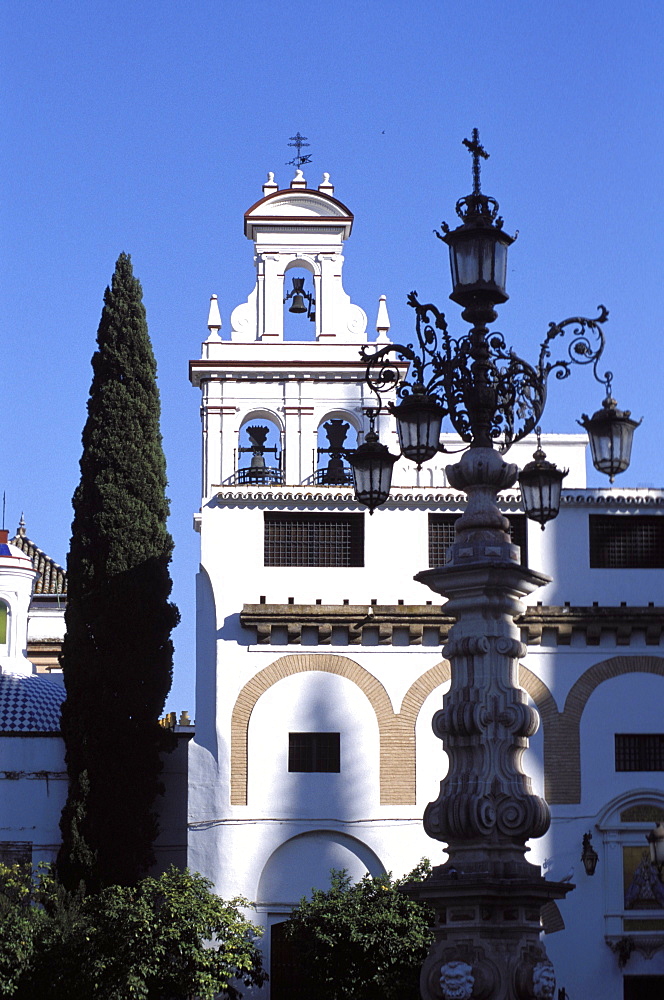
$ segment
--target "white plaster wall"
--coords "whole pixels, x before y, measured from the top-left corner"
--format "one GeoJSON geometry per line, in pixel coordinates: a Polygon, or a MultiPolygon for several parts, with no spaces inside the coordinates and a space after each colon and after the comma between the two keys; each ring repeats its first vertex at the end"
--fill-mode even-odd
{"type": "MultiPolygon", "coordinates": [[[[662,731],[662,706],[664,702],[664,677],[641,673],[633,673],[606,680],[594,690],[586,705],[581,720],[581,774],[584,809],[589,815],[595,814],[610,800],[621,793],[630,791],[635,785],[636,774],[632,772],[615,772],[615,733],[657,733],[662,731]]],[[[664,783],[659,772],[645,774],[638,773],[638,784],[653,782],[661,787],[664,783]]]]}
{"type": "Polygon", "coordinates": [[[271,687],[259,700],[252,714],[249,727],[248,806],[252,813],[270,817],[293,815],[318,821],[332,817],[360,817],[374,811],[378,805],[378,790],[376,779],[379,763],[378,723],[372,706],[351,680],[330,674],[315,672],[287,677],[271,687]],[[288,773],[289,732],[340,732],[340,773],[288,773]]]}
{"type": "Polygon", "coordinates": [[[1,819],[0,841],[27,841],[33,843],[33,863],[54,862],[60,842],[59,819],[66,799],[67,784],[63,742],[59,737],[27,735],[0,736],[0,814],[1,819]]]}
{"type": "Polygon", "coordinates": [[[45,609],[33,609],[29,611],[27,635],[29,641],[52,639],[61,641],[64,637],[65,630],[64,617],[66,598],[63,597],[62,606],[45,609]]]}

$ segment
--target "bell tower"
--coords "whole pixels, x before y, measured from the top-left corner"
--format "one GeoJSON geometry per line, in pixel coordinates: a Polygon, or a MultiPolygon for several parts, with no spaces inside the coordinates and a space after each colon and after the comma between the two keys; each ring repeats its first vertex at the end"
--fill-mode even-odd
{"type": "MultiPolygon", "coordinates": [[[[315,339],[319,341],[355,342],[365,334],[367,319],[362,309],[351,302],[342,285],[343,243],[351,233],[354,215],[334,197],[334,188],[326,173],[317,190],[308,189],[302,170],[298,168],[289,188],[280,191],[271,172],[263,188],[263,197],[246,212],[244,219],[244,234],[255,243],[256,284],[247,301],[237,306],[231,314],[231,339],[235,342],[283,342],[283,304],[287,295],[298,294],[296,284],[290,294],[287,286],[290,271],[297,268],[309,273],[313,289],[307,293],[310,297],[308,313],[315,323],[315,339]]],[[[303,305],[300,287],[300,312],[303,305]]]]}
{"type": "MultiPolygon", "coordinates": [[[[317,189],[309,188],[300,168],[287,188],[280,190],[271,172],[262,188],[263,196],[244,215],[244,233],[254,243],[255,284],[246,301],[231,309],[229,340],[224,335],[217,296],[212,296],[208,321],[209,335],[203,344],[201,360],[190,362],[191,381],[202,389],[203,455],[203,501],[222,486],[258,485],[283,486],[330,484],[330,462],[339,484],[350,486],[350,476],[344,478],[342,448],[354,448],[365,429],[364,407],[374,401],[366,386],[358,349],[367,342],[367,316],[363,309],[352,302],[342,286],[343,246],[352,231],[353,215],[336,197],[327,173],[317,189]],[[298,336],[284,336],[284,313],[296,313],[298,336]],[[336,444],[344,430],[344,445],[336,444]]],[[[389,324],[384,299],[379,307],[379,339],[385,340],[389,324]]]]}

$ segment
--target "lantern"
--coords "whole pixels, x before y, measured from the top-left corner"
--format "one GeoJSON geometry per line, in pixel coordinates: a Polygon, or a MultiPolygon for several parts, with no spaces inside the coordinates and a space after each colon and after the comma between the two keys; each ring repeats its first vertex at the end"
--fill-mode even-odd
{"type": "Polygon", "coordinates": [[[592,835],[590,831],[583,835],[581,860],[587,875],[591,876],[594,875],[598,861],[598,854],[591,845],[592,835]]]}
{"type": "Polygon", "coordinates": [[[370,418],[370,429],[366,436],[364,443],[353,452],[346,453],[352,469],[354,486],[356,499],[373,514],[374,509],[384,503],[389,496],[393,466],[398,457],[391,454],[386,446],[381,445],[374,430],[374,418],[370,418]]]}
{"type": "Polygon", "coordinates": [[[423,463],[431,459],[438,452],[442,420],[445,412],[435,397],[425,393],[422,387],[415,386],[412,395],[406,396],[401,403],[390,408],[397,421],[397,428],[401,450],[404,456],[417,464],[418,470],[423,463]]]}
{"type": "Polygon", "coordinates": [[[569,470],[559,470],[555,464],[547,461],[545,454],[541,448],[540,435],[538,427],[537,438],[537,449],[533,456],[534,460],[526,465],[519,474],[519,484],[522,496],[522,505],[527,517],[540,523],[542,531],[546,522],[555,518],[559,512],[562,482],[569,470]]]}
{"type": "Polygon", "coordinates": [[[626,470],[630,464],[633,435],[635,430],[642,422],[631,419],[631,411],[618,411],[616,400],[612,398],[609,392],[603,402],[602,409],[595,412],[591,418],[584,414],[578,422],[588,433],[594,467],[609,476],[611,483],[616,475],[626,470]]]}

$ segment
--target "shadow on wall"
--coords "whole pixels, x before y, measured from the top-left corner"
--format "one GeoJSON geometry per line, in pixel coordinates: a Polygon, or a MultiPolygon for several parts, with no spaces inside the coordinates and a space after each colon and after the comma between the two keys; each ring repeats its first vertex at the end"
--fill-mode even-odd
{"type": "Polygon", "coordinates": [[[324,672],[309,671],[283,678],[262,694],[251,713],[248,736],[248,806],[278,821],[286,839],[271,852],[260,875],[255,900],[260,907],[292,907],[313,888],[328,888],[331,868],[346,868],[355,880],[368,871],[375,875],[385,871],[377,855],[362,840],[334,830],[337,824],[360,820],[379,803],[379,740],[377,718],[369,701],[349,679],[324,672]],[[304,821],[314,829],[288,838],[304,821]]]}
{"type": "Polygon", "coordinates": [[[331,868],[346,869],[355,882],[367,872],[375,876],[386,872],[377,855],[358,839],[336,831],[326,830],[317,830],[298,835],[280,845],[270,856],[263,869],[258,883],[257,894],[261,906],[276,907],[296,905],[302,897],[309,896],[313,888],[329,889],[331,868]]]}

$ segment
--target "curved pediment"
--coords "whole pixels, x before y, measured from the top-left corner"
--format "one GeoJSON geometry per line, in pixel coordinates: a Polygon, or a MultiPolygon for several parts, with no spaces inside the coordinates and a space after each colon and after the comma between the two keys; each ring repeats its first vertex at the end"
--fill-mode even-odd
{"type": "Polygon", "coordinates": [[[272,225],[279,226],[287,222],[299,225],[315,222],[316,227],[326,223],[343,226],[342,238],[346,239],[350,235],[354,217],[345,205],[330,195],[313,189],[288,189],[272,192],[255,203],[245,214],[245,236],[255,240],[257,232],[270,229],[272,225]]]}

